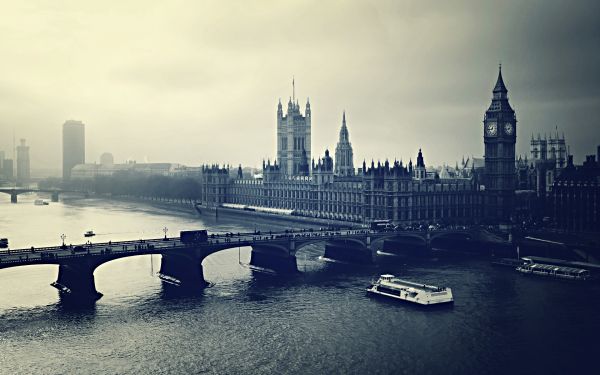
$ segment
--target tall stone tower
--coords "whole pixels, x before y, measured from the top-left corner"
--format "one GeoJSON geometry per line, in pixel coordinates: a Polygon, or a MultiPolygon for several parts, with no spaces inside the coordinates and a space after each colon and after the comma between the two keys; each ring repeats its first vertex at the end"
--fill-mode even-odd
{"type": "Polygon", "coordinates": [[[336,147],[335,156],[335,174],[341,176],[354,176],[353,155],[353,151],[352,146],[349,140],[349,135],[348,130],[346,125],[345,110],[343,116],[341,130],[340,128],[339,140],[336,147]]]}
{"type": "Polygon", "coordinates": [[[283,114],[281,101],[279,101],[277,112],[277,157],[282,173],[286,175],[307,175],[306,168],[311,157],[311,112],[309,100],[307,100],[304,116],[300,111],[300,107],[295,97],[295,88],[293,82],[293,95],[289,101],[286,115],[283,114]]]}
{"type": "Polygon", "coordinates": [[[426,167],[424,161],[424,157],[423,157],[421,149],[419,149],[416,166],[414,169],[413,177],[420,180],[425,179],[427,176],[426,167]]]}
{"type": "Polygon", "coordinates": [[[486,218],[495,223],[509,223],[514,204],[514,196],[516,184],[515,159],[516,128],[517,122],[515,114],[508,101],[507,90],[503,80],[500,67],[496,84],[493,90],[492,102],[484,117],[485,170],[486,212],[486,218]]]}

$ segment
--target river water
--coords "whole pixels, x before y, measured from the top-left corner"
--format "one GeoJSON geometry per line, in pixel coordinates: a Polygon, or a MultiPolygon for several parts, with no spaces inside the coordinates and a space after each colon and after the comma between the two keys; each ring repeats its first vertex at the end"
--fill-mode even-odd
{"type": "MultiPolygon", "coordinates": [[[[446,256],[430,259],[402,259],[381,255],[376,265],[351,265],[320,261],[324,247],[315,245],[298,251],[298,275],[261,275],[239,264],[249,262],[249,248],[227,250],[207,257],[203,263],[205,279],[213,284],[198,295],[182,295],[164,287],[154,273],[159,269],[160,256],[139,256],[117,260],[100,266],[95,273],[97,289],[105,295],[92,306],[73,307],[63,303],[50,283],[57,278],[58,266],[38,265],[0,270],[0,374],[145,374],[152,373],[185,374],[487,374],[524,373],[562,374],[589,371],[596,373],[600,367],[600,285],[568,282],[521,276],[509,269],[491,267],[486,260],[446,256]],[[453,306],[431,309],[366,297],[364,290],[372,278],[387,272],[412,280],[451,287],[456,301],[453,306]]],[[[48,206],[34,206],[35,195],[20,195],[18,204],[10,204],[8,195],[0,197],[0,237],[8,237],[12,248],[60,244],[60,234],[65,234],[67,243],[82,243],[85,230],[95,230],[94,241],[118,240],[161,237],[165,226],[173,236],[180,230],[206,228],[210,231],[280,230],[293,224],[260,220],[202,217],[186,209],[177,210],[144,203],[68,198],[48,206]]]]}

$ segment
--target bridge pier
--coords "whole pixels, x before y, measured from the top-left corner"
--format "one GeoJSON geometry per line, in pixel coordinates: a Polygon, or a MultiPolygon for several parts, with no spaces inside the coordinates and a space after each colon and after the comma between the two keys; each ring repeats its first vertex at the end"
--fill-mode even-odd
{"type": "Polygon", "coordinates": [[[11,194],[11,203],[17,203],[17,193],[13,192],[11,194]]]}
{"type": "Polygon", "coordinates": [[[95,287],[95,281],[93,273],[96,267],[92,262],[84,260],[75,260],[66,262],[59,264],[59,272],[57,281],[50,284],[59,290],[65,296],[78,300],[91,299],[95,300],[102,297],[102,293],[98,292],[95,287]]]}
{"type": "Polygon", "coordinates": [[[208,283],[204,280],[202,262],[203,258],[197,249],[195,254],[190,254],[188,249],[188,251],[164,253],[162,254],[161,265],[159,276],[164,282],[175,285],[188,288],[204,288],[208,283]]]}
{"type": "Polygon", "coordinates": [[[256,245],[252,246],[250,265],[275,271],[285,273],[292,273],[297,272],[297,260],[295,256],[295,245],[293,241],[290,244],[290,248],[284,251],[281,248],[267,245],[256,245]]]}

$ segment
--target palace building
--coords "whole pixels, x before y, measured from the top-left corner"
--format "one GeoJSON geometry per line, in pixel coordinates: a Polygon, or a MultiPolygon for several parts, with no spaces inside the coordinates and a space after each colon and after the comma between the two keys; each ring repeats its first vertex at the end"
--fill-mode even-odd
{"type": "Polygon", "coordinates": [[[516,116],[508,101],[507,90],[500,71],[493,92],[492,102],[484,117],[485,165],[481,166],[472,159],[453,169],[445,166],[440,170],[426,167],[423,151],[419,149],[414,167],[411,160],[406,166],[402,161],[362,163],[362,168],[355,170],[346,116],[344,111],[334,160],[327,149],[322,158],[311,159],[311,113],[308,99],[303,115],[295,96],[290,98],[285,116],[280,101],[277,110],[277,160],[263,162],[262,173],[255,177],[244,176],[238,172],[236,177],[231,177],[228,169],[215,166],[202,168],[203,199],[208,205],[225,203],[236,207],[263,208],[294,215],[363,223],[379,220],[388,220],[397,224],[434,223],[500,223],[509,221],[513,208],[516,183],[515,153],[516,131],[516,116]]]}

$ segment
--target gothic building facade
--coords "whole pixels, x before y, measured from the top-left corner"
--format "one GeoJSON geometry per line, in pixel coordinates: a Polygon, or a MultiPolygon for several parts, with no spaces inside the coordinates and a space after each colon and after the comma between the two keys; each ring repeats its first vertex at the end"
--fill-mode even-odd
{"type": "Polygon", "coordinates": [[[277,158],[282,173],[292,176],[307,176],[310,174],[309,167],[309,161],[311,157],[311,112],[310,103],[307,99],[304,116],[301,112],[299,103],[293,97],[288,102],[286,114],[284,116],[281,101],[278,102],[277,117],[277,158]]]}
{"type": "Polygon", "coordinates": [[[210,167],[203,170],[203,189],[207,203],[227,204],[252,210],[263,208],[293,215],[366,223],[376,220],[385,220],[404,225],[439,222],[472,224],[486,221],[497,223],[509,221],[512,213],[516,182],[515,158],[516,124],[515,113],[508,102],[507,91],[500,71],[493,93],[492,103],[484,116],[485,165],[471,161],[471,169],[463,159],[463,169],[445,167],[441,169],[427,168],[422,150],[418,151],[415,165],[410,161],[407,166],[400,161],[371,162],[369,167],[364,161],[357,174],[353,162],[353,151],[344,112],[334,160],[327,149],[323,158],[311,159],[310,137],[311,114],[308,100],[304,115],[294,97],[289,100],[286,115],[280,102],[277,113],[277,160],[263,162],[262,174],[254,178],[240,174],[232,177],[226,169],[210,167]]]}
{"type": "Polygon", "coordinates": [[[588,155],[582,166],[574,166],[572,156],[568,157],[567,164],[553,184],[552,193],[550,197],[552,200],[553,216],[558,229],[570,231],[582,231],[595,232],[600,231],[600,162],[596,160],[596,156],[600,161],[600,147],[599,145],[597,155],[588,155]]]}
{"type": "Polygon", "coordinates": [[[441,178],[436,172],[428,173],[424,165],[422,153],[417,158],[418,167],[405,166],[400,162],[371,163],[370,167],[364,163],[360,173],[352,176],[340,176],[335,173],[334,161],[326,149],[325,155],[312,165],[312,176],[291,176],[283,173],[280,165],[269,161],[263,164],[262,178],[230,178],[224,183],[229,173],[225,168],[205,168],[203,191],[207,192],[207,206],[224,203],[251,208],[269,208],[276,212],[302,216],[362,223],[368,223],[374,220],[389,220],[394,223],[406,225],[438,222],[467,224],[480,222],[483,215],[483,190],[472,173],[448,178],[441,178]]]}

